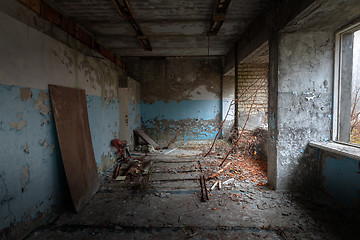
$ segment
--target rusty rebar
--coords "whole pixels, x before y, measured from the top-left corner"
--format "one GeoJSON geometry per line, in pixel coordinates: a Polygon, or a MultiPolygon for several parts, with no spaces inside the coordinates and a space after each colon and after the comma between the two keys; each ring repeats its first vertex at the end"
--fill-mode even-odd
{"type": "Polygon", "coordinates": [[[216,140],[220,133],[226,120],[232,106],[241,102],[249,100],[253,95],[257,93],[258,90],[254,93],[248,98],[244,100],[240,101],[240,100],[244,95],[244,94],[248,92],[248,90],[261,80],[267,75],[269,70],[267,68],[267,70],[264,74],[257,78],[255,82],[254,82],[244,90],[240,96],[236,99],[231,100],[230,105],[228,109],[224,119],[221,121],[219,129],[215,137],[209,150],[204,156],[205,157],[210,154],[215,144],[216,140]]]}
{"type": "Polygon", "coordinates": [[[235,150],[235,149],[238,145],[243,134],[246,126],[250,117],[253,106],[256,99],[256,95],[262,85],[260,85],[256,90],[254,95],[253,100],[248,113],[247,118],[242,128],[242,130],[239,137],[238,138],[232,149],[229,151],[219,166],[220,168],[223,164],[227,159],[231,152],[235,150]]]}

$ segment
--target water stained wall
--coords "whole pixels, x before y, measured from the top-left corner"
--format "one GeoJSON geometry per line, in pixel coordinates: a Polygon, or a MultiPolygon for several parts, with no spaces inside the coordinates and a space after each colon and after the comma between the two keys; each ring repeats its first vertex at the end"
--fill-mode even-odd
{"type": "MultiPolygon", "coordinates": [[[[84,54],[69,47],[15,19],[0,10],[0,31],[2,35],[0,42],[0,113],[0,144],[1,148],[0,161],[0,230],[7,227],[11,224],[17,225],[34,219],[49,211],[68,197],[68,192],[65,175],[61,158],[53,116],[49,97],[48,84],[53,84],[70,87],[85,89],[91,136],[95,157],[99,172],[103,172],[112,165],[114,149],[110,144],[111,139],[116,138],[119,134],[119,119],[118,84],[119,78],[123,75],[122,70],[90,49],[84,54]]],[[[66,34],[58,30],[57,34],[66,34]]]]}
{"type": "Polygon", "coordinates": [[[164,58],[160,59],[141,59],[142,77],[142,92],[141,107],[142,127],[154,140],[167,142],[174,140],[178,141],[195,140],[203,140],[213,138],[217,132],[221,117],[221,80],[222,76],[221,69],[221,60],[217,59],[199,58],[164,58]]]}

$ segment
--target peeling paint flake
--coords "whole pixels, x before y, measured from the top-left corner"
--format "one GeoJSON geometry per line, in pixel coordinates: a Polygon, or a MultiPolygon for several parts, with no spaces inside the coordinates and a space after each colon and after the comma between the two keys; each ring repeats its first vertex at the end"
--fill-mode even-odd
{"type": "Polygon", "coordinates": [[[29,154],[29,149],[27,144],[25,144],[24,147],[24,152],[27,154],[29,154]]]}
{"type": "Polygon", "coordinates": [[[41,126],[45,125],[45,124],[50,122],[50,118],[48,117],[49,118],[44,118],[42,121],[41,126]]]}
{"type": "Polygon", "coordinates": [[[29,166],[23,166],[22,169],[22,192],[25,192],[26,190],[26,186],[29,182],[30,181],[29,166]]]}
{"type": "Polygon", "coordinates": [[[44,141],[42,140],[38,143],[41,143],[39,144],[45,148],[47,148],[49,145],[46,141],[45,139],[44,141]]]}
{"type": "Polygon", "coordinates": [[[10,124],[12,129],[16,129],[18,131],[20,130],[27,125],[27,122],[23,120],[22,120],[18,122],[11,122],[10,124]]]}
{"type": "Polygon", "coordinates": [[[20,88],[20,97],[21,101],[30,101],[30,100],[32,97],[32,93],[30,89],[28,88],[20,88]]]}
{"type": "Polygon", "coordinates": [[[42,91],[38,94],[38,99],[34,100],[34,107],[37,111],[38,109],[43,116],[48,115],[50,111],[50,107],[44,104],[44,101],[49,99],[49,96],[46,92],[42,91]]]}

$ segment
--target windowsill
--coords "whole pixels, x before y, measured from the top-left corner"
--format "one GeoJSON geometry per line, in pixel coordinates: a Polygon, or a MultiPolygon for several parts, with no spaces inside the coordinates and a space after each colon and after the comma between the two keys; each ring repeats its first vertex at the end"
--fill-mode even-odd
{"type": "Polygon", "coordinates": [[[332,142],[311,142],[310,141],[309,146],[318,148],[325,151],[337,154],[351,158],[355,159],[360,161],[360,148],[343,144],[332,142]]]}

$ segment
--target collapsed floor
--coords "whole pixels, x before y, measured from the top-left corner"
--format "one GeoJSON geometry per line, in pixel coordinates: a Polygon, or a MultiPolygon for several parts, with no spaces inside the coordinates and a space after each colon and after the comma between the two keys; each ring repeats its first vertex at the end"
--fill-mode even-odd
{"type": "Polygon", "coordinates": [[[208,190],[218,179],[223,183],[220,190],[218,184],[209,194],[209,201],[201,201],[201,190],[199,182],[199,175],[209,176],[217,172],[216,166],[221,162],[218,152],[219,148],[215,148],[215,153],[205,158],[203,156],[209,146],[209,142],[186,144],[174,149],[158,151],[146,154],[133,155],[133,158],[150,163],[147,174],[137,174],[141,170],[136,171],[124,181],[115,181],[110,174],[102,179],[102,184],[99,190],[89,203],[80,213],[76,214],[71,210],[67,210],[49,223],[30,234],[26,239],[184,239],[188,238],[197,239],[354,239],[355,230],[359,223],[359,218],[354,214],[347,214],[346,209],[336,205],[324,196],[310,193],[293,194],[273,191],[266,186],[266,175],[263,168],[262,159],[257,158],[233,156],[229,158],[230,164],[228,168],[206,183],[208,190]]]}

